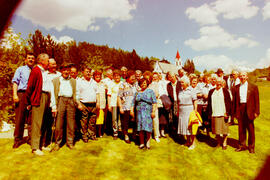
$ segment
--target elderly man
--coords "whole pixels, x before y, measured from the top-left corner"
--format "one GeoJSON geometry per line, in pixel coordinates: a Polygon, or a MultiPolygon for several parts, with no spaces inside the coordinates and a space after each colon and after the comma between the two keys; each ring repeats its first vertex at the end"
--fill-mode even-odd
{"type": "MultiPolygon", "coordinates": [[[[33,67],[35,62],[35,58],[33,53],[27,53],[26,57],[25,62],[26,65],[19,67],[16,71],[12,80],[13,86],[13,100],[15,104],[15,122],[14,139],[14,143],[13,148],[18,148],[23,142],[24,125],[27,121],[28,115],[29,117],[29,112],[26,107],[26,102],[25,91],[27,88],[28,81],[31,70],[33,67]]],[[[28,141],[30,141],[30,133],[28,130],[28,141]]]]}
{"type": "Polygon", "coordinates": [[[76,79],[77,80],[78,79],[77,75],[78,77],[78,71],[76,66],[72,64],[71,66],[70,73],[70,77],[76,79]]]}
{"type": "Polygon", "coordinates": [[[76,80],[72,78],[70,78],[70,67],[68,64],[64,63],[61,67],[61,72],[62,76],[57,78],[53,79],[53,86],[51,100],[52,109],[52,113],[53,113],[55,117],[57,113],[56,127],[56,131],[55,136],[56,145],[53,150],[54,151],[58,151],[60,148],[60,143],[62,142],[64,125],[64,118],[66,117],[67,126],[66,129],[66,143],[68,148],[73,149],[74,149],[74,144],[73,146],[74,141],[75,123],[75,113],[76,107],[74,106],[78,104],[78,108],[82,108],[81,107],[78,100],[78,92],[76,88],[76,80]]]}
{"type": "Polygon", "coordinates": [[[48,114],[50,101],[50,92],[51,88],[49,82],[48,84],[48,79],[46,71],[49,62],[49,58],[48,54],[43,53],[37,56],[37,65],[31,72],[29,77],[28,84],[26,91],[26,98],[28,106],[27,108],[30,109],[32,106],[32,121],[31,142],[32,152],[37,155],[43,155],[43,152],[40,150],[41,146],[41,130],[44,120],[48,114]]]}
{"type": "Polygon", "coordinates": [[[57,64],[54,58],[50,58],[49,60],[48,69],[48,75],[51,80],[52,80],[57,77],[60,77],[61,75],[61,73],[57,71],[57,64]]]}
{"type": "Polygon", "coordinates": [[[250,153],[255,153],[255,137],[254,120],[259,116],[260,112],[259,96],[258,87],[255,85],[247,81],[248,77],[247,72],[241,72],[240,75],[240,84],[235,87],[234,96],[234,112],[235,116],[238,120],[239,132],[239,148],[236,149],[237,152],[242,151],[247,149],[246,146],[246,131],[248,131],[248,148],[250,153]]]}
{"type": "Polygon", "coordinates": [[[99,109],[99,105],[97,102],[97,84],[95,80],[91,78],[91,71],[92,71],[90,67],[85,67],[83,73],[83,77],[79,80],[77,82],[77,86],[79,98],[80,101],[83,106],[82,112],[81,123],[81,130],[82,138],[85,143],[87,143],[89,139],[93,140],[97,140],[96,135],[96,112],[98,107],[99,109]]]}

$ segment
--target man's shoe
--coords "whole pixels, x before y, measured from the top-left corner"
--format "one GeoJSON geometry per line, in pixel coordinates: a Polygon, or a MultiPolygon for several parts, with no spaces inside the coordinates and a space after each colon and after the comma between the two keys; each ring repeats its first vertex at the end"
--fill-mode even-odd
{"type": "Polygon", "coordinates": [[[118,138],[119,137],[115,136],[114,135],[113,140],[117,140],[118,138]]]}
{"type": "Polygon", "coordinates": [[[243,147],[239,147],[241,148],[238,148],[234,151],[238,152],[245,151],[247,149],[243,147]]]}
{"type": "Polygon", "coordinates": [[[51,151],[51,148],[47,146],[48,147],[43,146],[41,149],[43,150],[41,151],[51,151]]]}
{"type": "Polygon", "coordinates": [[[59,145],[55,145],[53,149],[52,148],[51,152],[55,151],[59,151],[60,147],[59,145]]]}
{"type": "Polygon", "coordinates": [[[139,149],[143,149],[145,147],[144,144],[141,144],[139,147],[139,149]]]}
{"type": "Polygon", "coordinates": [[[83,139],[84,144],[85,143],[88,143],[88,139],[83,139]]]}
{"type": "Polygon", "coordinates": [[[92,137],[91,140],[97,141],[98,139],[96,137],[92,137]]]}
{"type": "Polygon", "coordinates": [[[32,150],[32,153],[38,156],[43,156],[44,154],[41,150],[37,149],[38,150],[32,150]]]}
{"type": "Polygon", "coordinates": [[[15,143],[14,141],[13,149],[15,149],[22,145],[24,143],[21,141],[16,141],[15,143]]]}
{"type": "Polygon", "coordinates": [[[70,144],[72,145],[67,145],[67,147],[71,150],[75,149],[74,145],[70,144]]]}
{"type": "Polygon", "coordinates": [[[125,139],[125,142],[128,144],[132,143],[131,142],[129,139],[125,139]]]}
{"type": "Polygon", "coordinates": [[[254,154],[255,152],[255,150],[253,149],[249,149],[249,153],[250,153],[254,154]]]}

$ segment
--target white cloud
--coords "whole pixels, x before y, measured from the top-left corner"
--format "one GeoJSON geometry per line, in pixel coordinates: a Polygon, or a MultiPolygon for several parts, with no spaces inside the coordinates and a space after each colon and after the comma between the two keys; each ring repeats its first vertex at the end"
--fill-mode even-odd
{"type": "Polygon", "coordinates": [[[67,27],[68,28],[85,31],[89,30],[96,20],[102,18],[108,20],[110,27],[114,23],[120,21],[126,21],[132,19],[131,11],[136,9],[137,4],[136,0],[132,3],[127,0],[75,0],[77,1],[71,0],[24,0],[17,14],[23,17],[32,21],[32,23],[42,26],[49,29],[54,28],[60,31],[67,27]]]}
{"type": "Polygon", "coordinates": [[[270,66],[270,48],[268,48],[266,52],[266,53],[265,57],[261,58],[258,63],[257,66],[257,68],[265,68],[270,66]]]}
{"type": "Polygon", "coordinates": [[[210,70],[214,70],[215,72],[218,68],[222,68],[226,74],[230,73],[233,69],[241,71],[250,71],[248,72],[255,70],[254,65],[249,64],[247,61],[239,60],[232,59],[224,55],[217,55],[207,54],[209,55],[197,56],[193,58],[194,64],[196,68],[202,71],[205,69],[210,70]]]}
{"type": "Polygon", "coordinates": [[[254,6],[251,5],[251,1],[249,0],[216,0],[218,1],[214,2],[211,4],[214,10],[215,9],[218,13],[223,14],[224,19],[232,19],[241,18],[248,19],[254,16],[258,13],[259,9],[258,7],[254,6]]]}
{"type": "Polygon", "coordinates": [[[241,18],[248,19],[254,16],[258,13],[259,9],[258,7],[252,5],[250,0],[218,0],[214,2],[209,4],[204,4],[198,7],[191,7],[187,8],[185,12],[189,19],[194,19],[195,21],[201,25],[217,24],[218,22],[217,16],[221,15],[226,19],[232,19],[241,18]]]}
{"type": "Polygon", "coordinates": [[[258,45],[258,42],[252,40],[247,37],[238,37],[227,32],[222,28],[220,26],[214,25],[216,26],[207,26],[200,28],[200,37],[197,39],[191,39],[184,41],[185,45],[190,46],[192,49],[197,51],[208,50],[216,48],[237,48],[243,46],[249,47],[253,47],[258,45]]]}
{"type": "Polygon", "coordinates": [[[167,44],[171,41],[167,39],[167,40],[164,41],[164,44],[167,44]]]}
{"type": "Polygon", "coordinates": [[[269,1],[265,3],[265,5],[262,10],[263,19],[265,20],[270,18],[270,1],[269,1]]]}
{"type": "Polygon", "coordinates": [[[205,4],[197,8],[191,7],[187,8],[186,12],[185,12],[189,19],[193,19],[198,23],[202,25],[211,24],[217,24],[218,22],[217,15],[219,14],[216,11],[207,4],[205,4]]]}
{"type": "Polygon", "coordinates": [[[63,36],[59,37],[59,38],[58,40],[55,36],[51,36],[54,41],[58,43],[65,43],[75,40],[69,36],[63,36]]]}

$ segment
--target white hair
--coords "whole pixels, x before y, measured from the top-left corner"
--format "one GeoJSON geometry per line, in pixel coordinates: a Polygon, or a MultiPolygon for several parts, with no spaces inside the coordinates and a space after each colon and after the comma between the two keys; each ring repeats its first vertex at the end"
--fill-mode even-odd
{"type": "Polygon", "coordinates": [[[190,83],[190,79],[186,76],[185,75],[179,79],[181,80],[179,81],[182,81],[188,85],[189,87],[190,83]]]}
{"type": "Polygon", "coordinates": [[[211,74],[211,78],[213,78],[217,79],[218,78],[217,74],[211,74]]]}

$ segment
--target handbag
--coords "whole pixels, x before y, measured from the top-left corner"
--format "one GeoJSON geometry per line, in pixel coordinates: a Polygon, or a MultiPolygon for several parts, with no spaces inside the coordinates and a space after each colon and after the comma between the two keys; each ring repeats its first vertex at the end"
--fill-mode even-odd
{"type": "Polygon", "coordinates": [[[170,99],[167,95],[163,94],[165,95],[160,96],[160,98],[162,102],[164,108],[168,111],[171,109],[172,105],[172,103],[170,99]]]}

